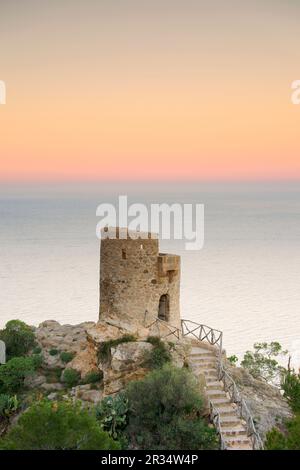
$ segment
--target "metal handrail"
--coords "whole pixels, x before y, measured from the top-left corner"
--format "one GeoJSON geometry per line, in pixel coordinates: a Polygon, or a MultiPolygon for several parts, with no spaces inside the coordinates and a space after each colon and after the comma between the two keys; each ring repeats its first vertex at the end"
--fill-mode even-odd
{"type": "MultiPolygon", "coordinates": [[[[247,434],[250,438],[252,443],[252,448],[255,450],[259,450],[263,449],[263,443],[259,434],[256,429],[252,416],[246,403],[242,397],[234,380],[228,373],[224,366],[222,358],[223,351],[222,346],[223,333],[205,325],[198,324],[189,320],[181,320],[182,330],[182,335],[186,336],[190,335],[194,336],[197,340],[202,341],[206,340],[212,345],[218,347],[218,358],[217,362],[218,366],[218,379],[224,383],[224,391],[229,394],[231,402],[235,403],[238,408],[239,415],[246,423],[247,434]],[[190,329],[189,324],[193,324],[192,329],[190,329]]],[[[210,402],[211,418],[220,436],[221,448],[225,442],[222,435],[222,431],[220,423],[220,416],[218,411],[210,402]]]]}
{"type": "Polygon", "coordinates": [[[227,450],[227,445],[225,439],[224,441],[221,425],[220,415],[217,409],[216,409],[211,401],[209,401],[210,411],[210,415],[211,421],[215,428],[220,440],[220,449],[223,450],[227,450]]]}
{"type": "Polygon", "coordinates": [[[171,335],[175,336],[179,341],[180,337],[180,329],[174,326],[159,318],[156,318],[151,324],[147,326],[147,328],[151,328],[155,325],[157,326],[159,335],[160,335],[160,325],[162,325],[167,329],[169,330],[169,333],[163,336],[159,336],[162,338],[166,338],[171,335]]]}
{"type": "Polygon", "coordinates": [[[224,390],[229,394],[231,401],[237,405],[240,417],[245,420],[248,434],[247,436],[251,438],[253,449],[258,450],[263,448],[263,443],[258,432],[255,427],[254,421],[251,414],[249,409],[245,401],[242,397],[234,380],[228,373],[224,367],[222,361],[218,361],[218,374],[219,380],[223,381],[224,385],[224,390]]]}
{"type": "Polygon", "coordinates": [[[183,336],[191,335],[201,342],[206,340],[213,346],[217,345],[222,353],[222,343],[223,335],[222,331],[215,329],[203,324],[199,324],[195,322],[188,320],[181,320],[182,332],[183,336]]]}

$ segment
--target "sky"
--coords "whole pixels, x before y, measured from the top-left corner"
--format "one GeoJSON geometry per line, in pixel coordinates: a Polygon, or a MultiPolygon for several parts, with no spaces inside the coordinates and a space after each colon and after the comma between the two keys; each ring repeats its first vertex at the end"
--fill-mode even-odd
{"type": "Polygon", "coordinates": [[[293,0],[107,0],[0,0],[0,79],[6,83],[6,105],[0,105],[0,183],[18,182],[120,180],[222,180],[300,180],[300,107],[291,103],[291,83],[300,78],[300,50],[299,43],[300,1],[293,0]]]}

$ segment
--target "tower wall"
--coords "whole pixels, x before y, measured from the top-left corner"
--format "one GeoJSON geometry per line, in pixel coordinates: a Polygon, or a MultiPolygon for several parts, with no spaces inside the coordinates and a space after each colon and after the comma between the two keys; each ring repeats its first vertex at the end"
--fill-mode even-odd
{"type": "Polygon", "coordinates": [[[173,255],[160,255],[158,239],[118,239],[103,238],[101,242],[100,283],[100,319],[105,319],[105,316],[116,316],[122,319],[131,319],[142,324],[149,323],[158,317],[160,299],[162,295],[168,295],[168,316],[167,321],[172,325],[180,327],[180,257],[173,255]]]}

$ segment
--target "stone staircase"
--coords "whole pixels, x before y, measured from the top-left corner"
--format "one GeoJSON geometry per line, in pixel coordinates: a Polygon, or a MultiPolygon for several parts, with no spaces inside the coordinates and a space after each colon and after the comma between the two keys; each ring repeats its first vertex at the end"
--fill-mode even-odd
{"type": "Polygon", "coordinates": [[[226,449],[229,450],[253,450],[251,441],[247,434],[246,426],[243,420],[238,416],[237,407],[230,399],[229,395],[224,390],[224,386],[223,382],[218,380],[217,361],[217,350],[206,343],[197,341],[199,342],[192,344],[189,360],[189,365],[191,369],[196,377],[203,376],[205,383],[205,390],[208,401],[218,413],[219,417],[219,425],[221,429],[221,436],[226,449]]]}
{"type": "Polygon", "coordinates": [[[264,447],[247,404],[241,395],[234,381],[227,371],[223,361],[224,351],[222,346],[223,338],[223,332],[205,325],[197,323],[191,320],[181,319],[181,330],[158,318],[150,326],[155,325],[161,338],[175,337],[177,341],[184,341],[190,346],[189,365],[195,376],[201,378],[209,405],[210,418],[219,435],[222,450],[262,450],[264,447]]]}

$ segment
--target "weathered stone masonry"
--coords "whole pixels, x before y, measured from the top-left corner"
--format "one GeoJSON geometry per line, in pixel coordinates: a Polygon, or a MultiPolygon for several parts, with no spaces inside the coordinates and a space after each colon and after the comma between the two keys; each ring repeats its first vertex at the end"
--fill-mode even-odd
{"type": "Polygon", "coordinates": [[[132,233],[124,239],[118,238],[119,231],[116,239],[102,237],[101,244],[100,273],[100,319],[103,320],[107,317],[117,317],[123,320],[128,319],[145,325],[145,318],[147,324],[159,317],[172,325],[180,327],[180,257],[176,255],[159,253],[159,241],[148,233],[146,239],[137,237],[142,234],[135,233],[136,239],[132,239],[132,233]]]}

